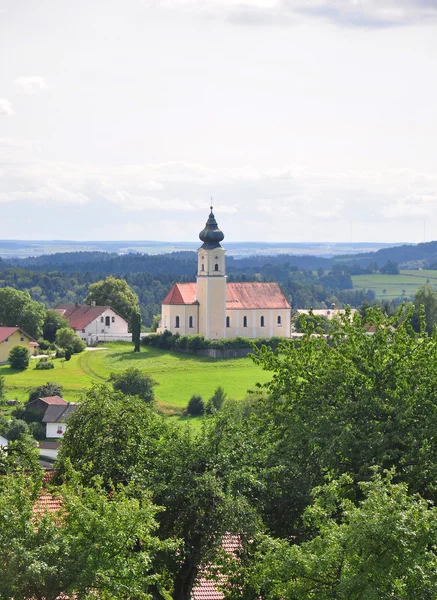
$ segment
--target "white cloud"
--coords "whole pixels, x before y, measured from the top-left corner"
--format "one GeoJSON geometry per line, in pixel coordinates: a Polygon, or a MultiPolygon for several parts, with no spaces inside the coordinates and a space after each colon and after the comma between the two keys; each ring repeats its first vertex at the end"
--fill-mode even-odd
{"type": "Polygon", "coordinates": [[[48,90],[48,86],[43,77],[39,76],[20,76],[14,80],[14,84],[20,88],[24,93],[31,94],[40,91],[48,90]]]}
{"type": "Polygon", "coordinates": [[[426,23],[437,20],[437,3],[433,0],[279,0],[275,3],[252,1],[237,3],[227,9],[228,20],[236,24],[245,25],[286,25],[295,23],[297,17],[302,17],[323,19],[344,26],[377,28],[422,23],[426,23]]]}
{"type": "Polygon", "coordinates": [[[0,115],[4,115],[9,116],[15,113],[13,111],[11,102],[4,98],[0,98],[0,115]]]}
{"type": "Polygon", "coordinates": [[[197,164],[178,162],[138,165],[105,166],[55,162],[41,159],[34,146],[0,141],[0,203],[19,218],[24,213],[33,220],[41,209],[49,211],[47,219],[51,219],[52,210],[61,210],[65,228],[64,238],[75,238],[77,233],[69,221],[80,213],[80,234],[86,239],[98,222],[100,229],[100,239],[109,239],[113,230],[126,231],[127,224],[132,222],[132,213],[138,213],[138,225],[144,225],[148,239],[168,239],[174,230],[179,240],[195,239],[208,213],[211,197],[219,223],[225,226],[228,239],[290,240],[331,239],[337,242],[348,238],[350,221],[360,224],[362,240],[387,240],[387,232],[394,236],[388,241],[407,241],[412,239],[404,233],[416,220],[418,224],[425,218],[432,220],[437,211],[437,175],[404,169],[320,172],[306,166],[290,165],[280,168],[261,170],[242,168],[212,168],[197,164]],[[162,223],[174,223],[170,226],[162,228],[162,223]]]}

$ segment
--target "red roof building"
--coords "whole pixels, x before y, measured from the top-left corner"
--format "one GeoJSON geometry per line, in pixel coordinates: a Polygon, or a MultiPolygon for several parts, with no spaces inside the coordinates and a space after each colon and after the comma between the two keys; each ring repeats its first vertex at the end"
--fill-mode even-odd
{"type": "Polygon", "coordinates": [[[122,316],[109,306],[83,305],[77,304],[61,304],[54,310],[67,319],[70,326],[85,343],[90,344],[101,341],[128,340],[132,338],[128,332],[128,321],[122,316]]]}
{"type": "Polygon", "coordinates": [[[218,227],[212,209],[204,229],[198,234],[203,244],[198,250],[198,267],[196,283],[175,283],[162,302],[162,316],[158,332],[162,333],[166,330],[183,335],[192,334],[200,334],[209,339],[230,338],[238,336],[249,338],[270,337],[274,336],[291,337],[291,307],[277,282],[239,282],[227,283],[225,253],[220,243],[225,237],[218,227]]]}

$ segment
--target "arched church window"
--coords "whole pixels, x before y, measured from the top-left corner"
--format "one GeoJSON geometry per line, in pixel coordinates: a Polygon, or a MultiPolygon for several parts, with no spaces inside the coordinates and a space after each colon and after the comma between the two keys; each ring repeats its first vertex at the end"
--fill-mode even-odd
{"type": "Polygon", "coordinates": [[[179,328],[180,326],[180,317],[178,316],[176,316],[175,321],[175,328],[179,328]]]}
{"type": "Polygon", "coordinates": [[[277,320],[277,325],[280,326],[282,325],[282,319],[280,315],[278,315],[277,320]]]}
{"type": "Polygon", "coordinates": [[[243,319],[243,327],[247,327],[248,326],[247,323],[247,316],[244,316],[243,319]]]}
{"type": "Polygon", "coordinates": [[[218,271],[219,271],[219,266],[217,262],[215,265],[215,269],[213,270],[218,271]]]}
{"type": "Polygon", "coordinates": [[[265,326],[265,320],[264,316],[261,316],[260,321],[260,326],[263,327],[265,326]]]}
{"type": "Polygon", "coordinates": [[[189,319],[189,328],[193,328],[194,326],[194,321],[192,316],[190,316],[189,319]]]}
{"type": "Polygon", "coordinates": [[[201,266],[201,271],[204,271],[204,263],[202,263],[201,266]]]}
{"type": "Polygon", "coordinates": [[[230,318],[228,315],[226,318],[226,327],[229,328],[230,326],[230,318]]]}
{"type": "Polygon", "coordinates": [[[165,315],[164,318],[164,327],[167,328],[167,315],[165,315]]]}

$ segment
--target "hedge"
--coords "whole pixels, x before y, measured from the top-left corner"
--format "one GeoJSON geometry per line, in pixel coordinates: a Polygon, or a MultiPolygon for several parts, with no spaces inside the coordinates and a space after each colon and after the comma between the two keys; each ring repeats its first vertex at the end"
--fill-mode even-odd
{"type": "Polygon", "coordinates": [[[252,347],[254,344],[257,348],[264,344],[274,350],[277,348],[280,343],[284,341],[284,338],[277,336],[269,338],[260,338],[250,339],[241,337],[229,338],[225,338],[214,340],[210,340],[201,335],[181,335],[178,333],[172,334],[168,329],[161,334],[152,334],[142,337],[142,345],[169,350],[184,350],[193,351],[205,349],[236,349],[252,347]]]}

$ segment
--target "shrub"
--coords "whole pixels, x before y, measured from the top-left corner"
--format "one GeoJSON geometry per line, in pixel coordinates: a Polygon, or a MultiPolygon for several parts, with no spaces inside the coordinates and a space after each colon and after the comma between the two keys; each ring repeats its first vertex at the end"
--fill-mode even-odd
{"type": "Polygon", "coordinates": [[[31,390],[28,399],[28,404],[39,398],[44,397],[54,396],[58,396],[62,397],[63,391],[63,387],[55,382],[46,382],[46,383],[35,388],[31,390]]]}
{"type": "Polygon", "coordinates": [[[36,362],[35,369],[38,370],[49,370],[54,368],[54,363],[47,358],[41,358],[36,362]]]}
{"type": "Polygon", "coordinates": [[[57,330],[56,337],[56,342],[58,346],[65,349],[69,348],[72,353],[80,353],[85,349],[86,345],[82,340],[78,337],[73,329],[69,327],[64,327],[57,330]]]}
{"type": "Polygon", "coordinates": [[[191,416],[198,416],[202,415],[205,411],[205,406],[201,395],[193,395],[190,399],[186,411],[186,413],[191,416]]]}
{"type": "Polygon", "coordinates": [[[65,356],[65,351],[63,349],[59,348],[57,348],[55,358],[64,358],[65,356]]]}
{"type": "Polygon", "coordinates": [[[127,395],[132,396],[138,396],[147,403],[153,402],[154,398],[154,392],[153,388],[156,383],[154,379],[147,375],[137,368],[132,367],[120,373],[111,373],[109,380],[112,383],[114,390],[118,390],[127,395]]]}
{"type": "Polygon", "coordinates": [[[10,352],[8,358],[11,368],[22,370],[26,369],[29,365],[30,357],[30,353],[27,347],[18,345],[13,347],[10,352]]]}
{"type": "Polygon", "coordinates": [[[65,361],[69,361],[71,359],[72,353],[70,349],[68,347],[65,351],[64,355],[64,359],[65,361]]]}
{"type": "Polygon", "coordinates": [[[209,400],[207,404],[207,412],[210,413],[217,410],[220,410],[225,400],[226,396],[224,389],[220,386],[218,386],[213,395],[209,400]]]}
{"type": "Polygon", "coordinates": [[[45,350],[49,350],[51,347],[51,342],[47,340],[43,339],[39,339],[38,342],[40,350],[45,351],[45,350]]]}

